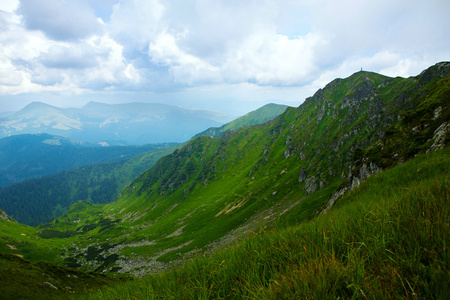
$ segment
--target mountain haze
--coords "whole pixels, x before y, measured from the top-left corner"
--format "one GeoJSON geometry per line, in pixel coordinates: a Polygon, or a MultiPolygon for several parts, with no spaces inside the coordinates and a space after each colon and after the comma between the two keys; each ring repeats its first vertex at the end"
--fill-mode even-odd
{"type": "Polygon", "coordinates": [[[233,119],[229,116],[214,112],[182,109],[178,107],[161,104],[149,103],[131,103],[114,105],[95,102],[90,102],[82,108],[59,108],[39,102],[33,102],[14,114],[0,120],[0,138],[20,134],[27,134],[46,133],[89,142],[113,145],[138,145],[154,143],[177,142],[185,142],[197,133],[211,126],[219,126],[233,119]]]}
{"type": "Polygon", "coordinates": [[[144,152],[171,146],[174,144],[164,144],[133,146],[123,146],[103,147],[58,136],[46,134],[27,134],[25,135],[18,135],[0,139],[0,187],[5,186],[22,181],[27,179],[39,177],[94,163],[109,162],[113,162],[126,159],[144,152]]]}

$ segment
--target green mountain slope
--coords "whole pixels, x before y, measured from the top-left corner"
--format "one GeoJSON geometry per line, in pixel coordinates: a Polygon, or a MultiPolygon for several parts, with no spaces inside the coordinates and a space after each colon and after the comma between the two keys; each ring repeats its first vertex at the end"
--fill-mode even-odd
{"type": "Polygon", "coordinates": [[[236,119],[219,127],[212,127],[195,136],[205,135],[217,138],[221,136],[226,131],[233,130],[237,130],[241,128],[264,123],[268,121],[272,120],[284,112],[289,106],[276,104],[271,103],[264,106],[243,116],[236,119]]]}
{"type": "Polygon", "coordinates": [[[154,165],[159,158],[172,152],[182,145],[154,145],[143,147],[119,147],[123,148],[154,149],[132,157],[116,162],[89,165],[35,179],[31,179],[5,187],[0,188],[0,206],[13,216],[20,223],[31,225],[46,223],[66,212],[69,207],[76,202],[82,200],[94,203],[105,203],[112,202],[120,193],[126,187],[140,174],[154,165]]]}
{"type": "Polygon", "coordinates": [[[446,299],[449,293],[448,277],[450,262],[448,255],[450,201],[450,152],[448,148],[436,153],[422,155],[392,169],[373,176],[339,200],[330,211],[321,216],[287,228],[273,227],[226,248],[211,256],[200,257],[188,262],[181,268],[136,280],[126,285],[122,284],[93,293],[84,299],[246,299],[394,299],[446,299]]]}
{"type": "MultiPolygon", "coordinates": [[[[62,249],[65,254],[57,258],[87,269],[141,274],[160,271],[198,253],[211,251],[264,226],[290,226],[311,218],[325,209],[345,190],[356,186],[371,174],[378,173],[383,167],[363,155],[391,135],[392,128],[400,127],[402,131],[412,131],[406,117],[419,111],[426,102],[429,109],[440,107],[445,113],[448,109],[448,84],[449,63],[441,63],[413,78],[391,78],[368,72],[358,72],[348,78],[335,80],[309,98],[298,109],[290,108],[272,122],[241,129],[216,139],[206,136],[197,137],[170,155],[162,158],[149,170],[134,181],[115,202],[102,206],[80,205],[41,230],[40,237],[47,239],[62,237],[74,247],[62,249]]],[[[430,128],[437,128],[448,122],[446,113],[437,118],[427,119],[430,128]]],[[[434,139],[434,130],[422,131],[423,139],[434,139]]],[[[412,155],[426,151],[426,145],[417,147],[412,155]]]]}

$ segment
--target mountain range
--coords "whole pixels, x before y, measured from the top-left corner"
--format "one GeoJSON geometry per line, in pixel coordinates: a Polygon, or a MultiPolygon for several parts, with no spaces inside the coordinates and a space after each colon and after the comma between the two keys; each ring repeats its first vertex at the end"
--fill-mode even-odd
{"type": "MultiPolygon", "coordinates": [[[[107,203],[113,201],[128,184],[137,176],[152,166],[161,157],[171,153],[183,144],[154,144],[138,146],[121,146],[101,147],[97,145],[46,134],[27,134],[0,139],[0,151],[2,155],[0,161],[1,178],[0,183],[0,207],[6,210],[19,222],[30,225],[35,225],[48,222],[53,218],[58,217],[77,201],[84,200],[94,203],[107,203]]],[[[231,130],[262,123],[279,115],[287,108],[283,105],[270,104],[249,113],[218,128],[222,134],[225,130],[231,130]]],[[[209,131],[217,129],[212,127],[209,131]]]]}
{"type": "MultiPolygon", "coordinates": [[[[448,291],[449,262],[446,247],[450,238],[448,228],[449,171],[450,89],[450,62],[441,62],[410,78],[393,78],[361,70],[347,78],[332,81],[297,108],[290,108],[272,121],[228,132],[216,138],[206,135],[197,136],[172,153],[163,157],[131,183],[113,203],[93,204],[85,201],[77,202],[63,215],[52,222],[38,227],[28,227],[12,221],[0,220],[2,227],[0,252],[19,255],[30,261],[44,260],[68,267],[110,274],[111,276],[156,274],[86,295],[91,299],[147,298],[252,298],[280,299],[325,297],[338,298],[444,298],[448,291]]],[[[19,262],[6,255],[5,264],[19,262]]],[[[54,281],[61,289],[65,283],[54,281]]]]}
{"type": "Polygon", "coordinates": [[[29,134],[44,133],[62,136],[67,138],[105,145],[138,145],[155,143],[178,142],[185,142],[198,133],[210,127],[219,126],[230,121],[234,118],[224,114],[214,112],[197,110],[189,110],[163,104],[147,103],[107,104],[95,102],[90,102],[81,108],[59,108],[39,102],[33,102],[14,114],[0,120],[0,138],[20,134],[29,134]]]}

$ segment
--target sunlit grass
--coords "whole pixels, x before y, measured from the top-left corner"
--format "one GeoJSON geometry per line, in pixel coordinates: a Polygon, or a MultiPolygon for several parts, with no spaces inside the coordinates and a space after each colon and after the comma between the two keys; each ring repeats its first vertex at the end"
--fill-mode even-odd
{"type": "Polygon", "coordinates": [[[432,155],[424,155],[393,169],[373,177],[339,201],[334,208],[324,215],[311,221],[284,229],[274,228],[269,231],[259,233],[210,257],[199,257],[181,267],[162,274],[150,276],[89,295],[89,299],[214,299],[237,298],[267,299],[386,298],[445,298],[449,292],[449,264],[448,252],[450,209],[449,149],[432,155]]]}

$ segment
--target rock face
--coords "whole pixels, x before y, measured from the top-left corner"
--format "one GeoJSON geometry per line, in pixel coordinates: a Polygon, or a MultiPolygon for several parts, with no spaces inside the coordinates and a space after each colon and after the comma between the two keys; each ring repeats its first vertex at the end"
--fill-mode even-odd
{"type": "Polygon", "coordinates": [[[365,180],[370,176],[377,173],[381,172],[381,168],[378,167],[375,163],[371,162],[367,162],[365,159],[357,172],[355,172],[355,167],[353,164],[350,168],[349,183],[349,188],[352,189],[359,185],[360,185],[361,182],[365,180]]]}
{"type": "Polygon", "coordinates": [[[445,146],[445,142],[447,138],[448,133],[450,130],[450,124],[446,122],[445,122],[439,126],[435,131],[432,139],[433,143],[431,147],[427,150],[427,153],[432,152],[436,150],[441,149],[445,146]]]}

